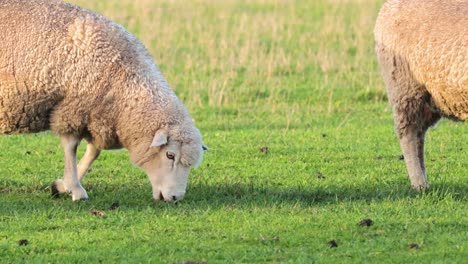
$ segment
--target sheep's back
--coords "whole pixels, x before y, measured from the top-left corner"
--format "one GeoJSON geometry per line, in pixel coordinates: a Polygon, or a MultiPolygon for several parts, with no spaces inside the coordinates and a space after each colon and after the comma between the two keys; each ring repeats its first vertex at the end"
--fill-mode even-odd
{"type": "MultiPolygon", "coordinates": [[[[409,70],[408,76],[413,78],[431,94],[434,105],[446,116],[464,120],[468,120],[468,1],[462,1],[452,0],[448,1],[430,0],[389,0],[384,4],[378,17],[375,29],[376,44],[378,53],[386,53],[385,56],[393,56],[393,61],[404,62],[399,70],[409,70]]],[[[387,69],[393,71],[396,69],[387,69]]]]}

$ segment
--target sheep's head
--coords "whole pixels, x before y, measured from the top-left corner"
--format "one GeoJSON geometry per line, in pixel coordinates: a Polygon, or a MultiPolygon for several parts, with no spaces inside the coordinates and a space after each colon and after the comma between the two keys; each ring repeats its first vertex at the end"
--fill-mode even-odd
{"type": "Polygon", "coordinates": [[[166,131],[161,130],[156,132],[150,146],[150,150],[146,153],[145,158],[140,165],[146,172],[151,182],[154,200],[163,200],[167,202],[172,202],[180,200],[184,197],[186,190],[189,174],[191,167],[197,166],[201,161],[203,157],[203,150],[208,149],[202,143],[197,129],[196,135],[189,140],[180,141],[176,139],[171,138],[166,131]]]}

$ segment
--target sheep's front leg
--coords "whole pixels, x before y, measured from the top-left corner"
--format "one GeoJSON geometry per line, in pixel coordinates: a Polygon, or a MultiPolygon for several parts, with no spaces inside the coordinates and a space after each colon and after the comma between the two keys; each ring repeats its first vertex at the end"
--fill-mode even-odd
{"type": "Polygon", "coordinates": [[[77,167],[78,173],[78,179],[81,181],[84,177],[88,171],[95,159],[96,160],[100,154],[101,150],[96,148],[92,143],[88,142],[85,154],[83,156],[79,162],[77,167]]]}
{"type": "Polygon", "coordinates": [[[64,150],[64,160],[65,166],[63,179],[55,181],[52,187],[52,193],[55,197],[59,193],[65,193],[63,192],[71,193],[73,201],[88,199],[87,191],[81,186],[80,180],[78,177],[76,161],[76,152],[80,141],[79,138],[69,135],[64,135],[60,137],[61,143],[64,150]]]}

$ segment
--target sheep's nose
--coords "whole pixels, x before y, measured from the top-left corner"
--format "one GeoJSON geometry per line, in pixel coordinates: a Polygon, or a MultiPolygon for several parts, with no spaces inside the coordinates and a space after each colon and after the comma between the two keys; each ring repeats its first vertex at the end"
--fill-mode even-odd
{"type": "Polygon", "coordinates": [[[164,196],[162,192],[159,192],[153,196],[155,200],[167,202],[177,202],[183,199],[184,197],[184,193],[177,195],[170,195],[164,196]]]}
{"type": "Polygon", "coordinates": [[[163,192],[159,193],[158,201],[159,200],[167,202],[174,202],[178,200],[178,197],[174,195],[169,197],[171,197],[171,199],[166,199],[162,193],[163,192]]]}

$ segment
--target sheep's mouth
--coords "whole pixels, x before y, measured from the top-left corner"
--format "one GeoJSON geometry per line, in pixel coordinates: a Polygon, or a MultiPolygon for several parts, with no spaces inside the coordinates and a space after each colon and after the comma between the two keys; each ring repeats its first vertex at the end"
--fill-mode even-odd
{"type": "Polygon", "coordinates": [[[163,201],[169,203],[176,203],[180,200],[182,199],[178,199],[178,197],[174,195],[173,196],[165,197],[164,196],[161,191],[160,193],[159,191],[159,194],[155,196],[154,197],[155,200],[159,201],[163,201]]]}

